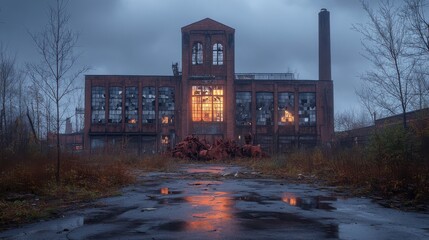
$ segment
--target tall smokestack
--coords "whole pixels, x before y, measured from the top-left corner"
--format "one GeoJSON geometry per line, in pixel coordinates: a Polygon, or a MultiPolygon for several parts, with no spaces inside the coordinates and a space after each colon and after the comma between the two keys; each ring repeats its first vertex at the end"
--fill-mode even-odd
{"type": "Polygon", "coordinates": [[[331,61],[330,38],[330,13],[324,8],[322,8],[318,15],[319,17],[319,80],[331,80],[331,61]]]}

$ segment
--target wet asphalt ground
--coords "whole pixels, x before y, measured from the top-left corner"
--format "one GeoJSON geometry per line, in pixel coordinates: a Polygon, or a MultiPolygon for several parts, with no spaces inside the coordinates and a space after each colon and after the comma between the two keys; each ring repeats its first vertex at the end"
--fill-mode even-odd
{"type": "Polygon", "coordinates": [[[289,183],[285,180],[266,179],[257,173],[240,167],[224,165],[188,164],[180,166],[175,173],[154,172],[141,174],[138,184],[125,188],[120,196],[101,199],[91,208],[72,211],[65,214],[62,218],[26,225],[21,228],[0,232],[0,239],[187,239],[429,239],[429,214],[406,212],[385,208],[365,198],[349,198],[339,197],[332,188],[318,187],[303,184],[289,183]]]}

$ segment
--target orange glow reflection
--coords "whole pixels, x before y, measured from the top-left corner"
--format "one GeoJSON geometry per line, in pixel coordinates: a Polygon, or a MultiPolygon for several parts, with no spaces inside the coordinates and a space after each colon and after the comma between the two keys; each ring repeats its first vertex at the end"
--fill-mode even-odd
{"type": "Polygon", "coordinates": [[[131,124],[136,124],[137,122],[137,120],[135,119],[131,119],[127,122],[131,124]]]}
{"type": "Polygon", "coordinates": [[[160,193],[163,195],[168,195],[169,193],[169,188],[165,187],[163,188],[161,188],[160,193]]]}
{"type": "Polygon", "coordinates": [[[232,217],[232,200],[228,197],[226,192],[214,192],[213,194],[207,195],[191,196],[185,197],[185,200],[191,204],[193,208],[197,210],[195,214],[193,214],[193,220],[188,223],[189,230],[208,231],[212,231],[218,223],[222,223],[222,225],[226,225],[228,221],[231,221],[232,217]]]}
{"type": "Polygon", "coordinates": [[[297,204],[297,197],[294,195],[290,193],[284,193],[282,199],[282,201],[292,206],[296,206],[297,204]]]}

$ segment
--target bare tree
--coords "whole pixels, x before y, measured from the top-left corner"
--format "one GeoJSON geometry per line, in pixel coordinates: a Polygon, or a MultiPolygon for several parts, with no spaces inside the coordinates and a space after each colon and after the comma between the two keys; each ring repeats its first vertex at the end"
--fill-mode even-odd
{"type": "Polygon", "coordinates": [[[69,28],[69,24],[70,16],[67,11],[67,1],[61,0],[57,0],[55,5],[49,7],[49,21],[44,31],[36,34],[30,34],[42,59],[39,64],[28,64],[28,70],[33,81],[41,89],[54,105],[55,109],[55,124],[57,161],[56,172],[56,181],[60,184],[60,158],[61,154],[60,145],[60,133],[61,109],[64,98],[75,90],[74,82],[81,74],[87,70],[87,66],[77,69],[77,64],[78,57],[74,52],[76,48],[78,40],[78,34],[69,28]]]}
{"type": "Polygon", "coordinates": [[[10,55],[7,50],[7,48],[0,44],[0,95],[1,99],[0,120],[0,130],[1,142],[0,146],[3,147],[5,146],[6,136],[7,124],[7,120],[8,120],[6,111],[7,97],[10,93],[14,83],[15,67],[15,57],[10,55]]]}
{"type": "Polygon", "coordinates": [[[408,20],[407,22],[410,32],[410,38],[409,42],[416,52],[418,54],[426,56],[426,61],[429,56],[429,20],[426,19],[425,13],[429,9],[428,3],[424,0],[407,0],[404,10],[404,17],[408,20]]]}
{"type": "Polygon", "coordinates": [[[415,83],[416,107],[420,109],[427,106],[427,103],[429,99],[429,21],[425,14],[429,9],[429,3],[425,0],[407,0],[404,7],[403,15],[406,20],[410,35],[407,43],[412,50],[412,54],[419,62],[418,69],[416,70],[414,79],[415,83]]]}
{"type": "Polygon", "coordinates": [[[394,5],[393,1],[386,0],[382,0],[378,5],[375,11],[366,2],[362,2],[362,5],[369,18],[369,22],[365,24],[354,25],[354,29],[362,34],[363,40],[364,56],[372,63],[373,68],[362,75],[362,79],[367,90],[368,97],[378,108],[386,110],[391,114],[401,113],[403,117],[403,128],[407,127],[406,113],[414,96],[413,92],[412,81],[413,73],[416,63],[416,59],[411,57],[406,43],[406,39],[408,35],[408,29],[404,23],[405,22],[401,14],[402,11],[401,6],[394,5]]]}
{"type": "Polygon", "coordinates": [[[373,123],[369,117],[361,111],[361,112],[357,111],[354,109],[350,109],[336,114],[335,119],[335,127],[336,131],[345,131],[368,126],[372,124],[373,123]]]}

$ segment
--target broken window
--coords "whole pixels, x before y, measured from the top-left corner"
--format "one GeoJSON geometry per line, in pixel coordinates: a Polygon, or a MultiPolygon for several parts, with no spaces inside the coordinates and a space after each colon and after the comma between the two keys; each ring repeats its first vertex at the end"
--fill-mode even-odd
{"type": "Polygon", "coordinates": [[[251,125],[252,120],[251,107],[251,92],[236,92],[236,125],[251,125]]]}
{"type": "Polygon", "coordinates": [[[257,92],[256,95],[256,124],[259,125],[273,125],[273,113],[274,109],[273,104],[273,93],[269,92],[257,92]]]}
{"type": "Polygon", "coordinates": [[[195,42],[192,48],[192,65],[198,65],[203,64],[203,47],[202,43],[198,42],[196,44],[195,42]]]}
{"type": "Polygon", "coordinates": [[[279,119],[278,124],[281,125],[293,125],[294,121],[294,94],[292,93],[285,92],[281,92],[279,93],[278,94],[278,117],[279,119]]]}
{"type": "Polygon", "coordinates": [[[156,120],[155,113],[155,106],[156,92],[155,87],[143,87],[142,92],[142,122],[143,124],[148,123],[155,123],[155,118],[156,120]]]}
{"type": "Polygon", "coordinates": [[[222,44],[218,43],[215,43],[213,46],[213,65],[223,65],[223,48],[222,44]]]}
{"type": "Polygon", "coordinates": [[[159,92],[158,102],[159,120],[160,118],[162,124],[172,124],[174,121],[175,99],[175,97],[174,88],[170,87],[160,87],[158,92],[159,92]]]}
{"type": "Polygon", "coordinates": [[[100,123],[105,123],[105,112],[106,114],[105,107],[105,97],[106,99],[105,92],[105,88],[103,87],[95,86],[97,87],[92,87],[91,92],[91,109],[92,113],[91,120],[92,118],[92,123],[97,123],[102,124],[100,123]]]}
{"type": "Polygon", "coordinates": [[[126,88],[125,99],[125,120],[128,125],[128,126],[133,127],[137,125],[138,113],[138,88],[136,87],[128,87],[126,88]]]}
{"type": "Polygon", "coordinates": [[[299,96],[299,125],[306,126],[312,126],[316,125],[316,94],[313,92],[309,93],[300,93],[299,96]]]}
{"type": "Polygon", "coordinates": [[[223,86],[192,86],[192,120],[197,122],[201,121],[208,122],[223,122],[223,86]]]}
{"type": "Polygon", "coordinates": [[[122,88],[120,87],[110,87],[109,90],[109,115],[108,122],[111,123],[117,124],[122,122],[122,88]]]}

